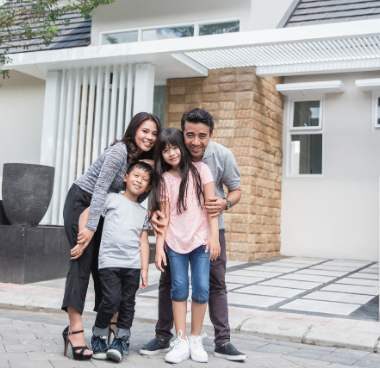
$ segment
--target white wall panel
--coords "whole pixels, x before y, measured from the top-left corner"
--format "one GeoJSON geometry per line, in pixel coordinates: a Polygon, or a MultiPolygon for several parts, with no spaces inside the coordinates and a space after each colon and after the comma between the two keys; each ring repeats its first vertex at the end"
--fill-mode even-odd
{"type": "MultiPolygon", "coordinates": [[[[47,215],[44,219],[44,224],[64,224],[62,215],[65,198],[69,188],[75,179],[82,174],[107,146],[117,139],[121,139],[125,128],[131,117],[133,106],[133,84],[135,79],[132,65],[110,65],[106,66],[74,68],[50,73],[47,83],[50,91],[56,91],[53,96],[45,94],[46,112],[48,109],[52,133],[45,137],[41,144],[41,150],[45,159],[49,157],[51,164],[55,166],[55,181],[52,201],[47,215]]],[[[153,89],[153,85],[146,88],[153,89]]]]}

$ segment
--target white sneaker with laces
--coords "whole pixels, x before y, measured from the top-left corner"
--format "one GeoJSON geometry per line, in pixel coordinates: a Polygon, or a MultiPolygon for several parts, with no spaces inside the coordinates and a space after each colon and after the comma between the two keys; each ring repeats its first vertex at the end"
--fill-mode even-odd
{"type": "Polygon", "coordinates": [[[171,349],[165,356],[165,361],[169,363],[179,363],[190,358],[190,349],[189,342],[186,336],[183,336],[182,331],[179,331],[176,338],[171,344],[171,349]]]}
{"type": "Polygon", "coordinates": [[[191,359],[197,362],[206,363],[208,362],[208,355],[204,348],[202,341],[204,336],[200,335],[194,336],[196,335],[191,335],[189,339],[191,359]]]}

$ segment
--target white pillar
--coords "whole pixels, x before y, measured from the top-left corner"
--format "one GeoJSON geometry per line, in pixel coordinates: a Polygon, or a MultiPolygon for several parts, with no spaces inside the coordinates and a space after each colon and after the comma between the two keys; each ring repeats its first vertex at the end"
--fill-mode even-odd
{"type": "Polygon", "coordinates": [[[154,85],[155,77],[155,69],[154,65],[150,64],[136,64],[135,67],[134,97],[133,98],[133,115],[139,112],[144,111],[149,113],[153,112],[154,85]]]}
{"type": "MultiPolygon", "coordinates": [[[[61,81],[62,71],[48,71],[46,81],[43,113],[42,130],[41,142],[40,159],[41,164],[55,167],[57,136],[58,114],[61,86],[61,81]]],[[[53,197],[47,212],[41,221],[41,224],[52,224],[52,205],[53,197]]],[[[54,180],[60,180],[57,177],[57,172],[55,172],[54,180]]]]}
{"type": "Polygon", "coordinates": [[[59,103],[60,87],[61,71],[48,71],[45,88],[45,93],[43,114],[42,129],[41,145],[40,162],[41,164],[54,166],[55,161],[56,143],[57,121],[59,103]]]}

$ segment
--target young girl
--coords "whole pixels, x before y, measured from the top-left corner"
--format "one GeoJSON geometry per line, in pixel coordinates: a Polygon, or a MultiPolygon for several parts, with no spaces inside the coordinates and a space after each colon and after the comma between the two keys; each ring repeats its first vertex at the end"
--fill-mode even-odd
{"type": "Polygon", "coordinates": [[[170,363],[178,363],[189,358],[199,362],[208,362],[208,356],[203,347],[201,333],[209,296],[209,278],[210,260],[216,259],[220,252],[217,217],[209,216],[203,206],[203,202],[214,195],[214,184],[212,175],[207,165],[201,162],[192,162],[184,144],[182,131],[172,128],[166,128],[160,135],[156,149],[155,164],[158,179],[154,185],[152,211],[159,209],[164,212],[168,222],[163,235],[158,234],[156,246],[156,266],[163,272],[163,265],[166,265],[166,253],[168,257],[171,273],[171,292],[174,320],[177,336],[170,351],[165,355],[165,360],[170,363]],[[186,319],[187,301],[189,290],[189,281],[188,272],[189,262],[191,270],[192,296],[191,334],[188,340],[186,333],[186,319]]]}

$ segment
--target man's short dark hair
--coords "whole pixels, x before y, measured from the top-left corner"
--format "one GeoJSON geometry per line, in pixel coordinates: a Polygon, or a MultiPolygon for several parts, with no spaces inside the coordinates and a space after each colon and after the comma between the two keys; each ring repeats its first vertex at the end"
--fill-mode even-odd
{"type": "Polygon", "coordinates": [[[149,186],[152,184],[154,171],[151,165],[143,161],[133,161],[128,167],[126,173],[127,174],[129,174],[135,168],[139,168],[148,173],[149,175],[149,186]]]}
{"type": "Polygon", "coordinates": [[[181,127],[182,131],[184,130],[186,121],[187,122],[194,123],[202,123],[208,126],[210,130],[210,133],[212,133],[214,128],[214,122],[213,118],[211,114],[205,110],[200,108],[196,108],[184,113],[181,119],[181,127]]]}

